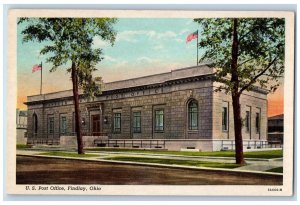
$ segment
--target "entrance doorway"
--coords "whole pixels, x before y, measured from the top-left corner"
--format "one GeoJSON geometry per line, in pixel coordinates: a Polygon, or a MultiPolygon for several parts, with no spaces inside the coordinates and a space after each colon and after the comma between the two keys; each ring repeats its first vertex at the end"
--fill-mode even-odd
{"type": "Polygon", "coordinates": [[[95,136],[99,136],[101,132],[100,116],[100,114],[94,114],[96,115],[91,115],[92,127],[92,135],[95,136]]]}

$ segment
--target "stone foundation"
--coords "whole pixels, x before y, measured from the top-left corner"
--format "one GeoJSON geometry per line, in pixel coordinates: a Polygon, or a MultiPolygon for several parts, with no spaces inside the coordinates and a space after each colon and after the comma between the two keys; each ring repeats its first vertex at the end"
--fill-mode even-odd
{"type": "MultiPolygon", "coordinates": [[[[183,139],[185,140],[177,139],[110,139],[106,136],[83,136],[83,141],[84,147],[101,147],[120,148],[153,149],[162,149],[172,151],[182,151],[180,150],[189,151],[196,151],[194,150],[203,151],[212,151],[231,150],[235,150],[235,144],[234,140],[209,140],[201,139],[203,140],[191,139],[183,139]]],[[[264,140],[244,140],[244,150],[256,150],[270,148],[275,147],[271,144],[264,140]]],[[[76,136],[62,136],[60,139],[60,147],[66,148],[77,147],[77,141],[76,136]]]]}
{"type": "MultiPolygon", "coordinates": [[[[77,137],[75,136],[61,136],[60,139],[60,146],[63,147],[67,148],[73,147],[77,147],[77,137]]],[[[84,147],[91,147],[95,146],[94,141],[97,140],[106,140],[109,138],[106,136],[83,136],[83,143],[84,147]]]]}

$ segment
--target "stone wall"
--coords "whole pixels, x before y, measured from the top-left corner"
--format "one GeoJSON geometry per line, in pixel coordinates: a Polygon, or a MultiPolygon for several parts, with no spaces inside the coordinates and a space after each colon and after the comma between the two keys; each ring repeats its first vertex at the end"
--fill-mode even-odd
{"type": "MultiPolygon", "coordinates": [[[[61,147],[70,148],[77,148],[77,140],[76,136],[61,136],[60,139],[60,145],[61,147]]],[[[83,136],[83,144],[84,148],[89,147],[94,147],[95,145],[95,140],[106,140],[109,138],[106,136],[83,136]]]]}
{"type": "MultiPolygon", "coordinates": [[[[38,106],[34,106],[33,108],[29,107],[28,112],[28,143],[31,143],[33,139],[40,139],[37,141],[49,141],[49,144],[59,144],[59,139],[61,135],[75,135],[75,130],[73,117],[74,113],[74,107],[73,103],[68,105],[65,105],[45,108],[43,105],[38,106]],[[66,133],[61,133],[60,124],[60,116],[65,115],[67,119],[67,128],[66,133]],[[49,117],[54,117],[54,133],[49,133],[48,129],[49,123],[49,117]],[[34,132],[33,117],[34,112],[37,116],[38,126],[36,135],[34,132]]],[[[85,112],[86,108],[87,107],[83,104],[80,105],[81,115],[82,118],[88,119],[89,117],[87,112],[85,112]]],[[[82,126],[82,130],[83,134],[90,132],[89,125],[89,120],[86,120],[86,124],[82,126]]]]}
{"type": "Polygon", "coordinates": [[[103,132],[108,133],[110,138],[120,139],[125,138],[141,138],[145,139],[149,138],[158,139],[202,139],[211,138],[212,129],[211,124],[212,119],[211,116],[212,110],[211,106],[212,94],[210,85],[212,81],[208,80],[206,81],[194,82],[186,84],[160,88],[156,90],[157,94],[124,98],[118,99],[114,99],[103,101],[103,111],[104,117],[107,117],[108,123],[103,125],[103,132]],[[194,99],[198,101],[199,109],[199,129],[196,131],[188,131],[187,126],[187,103],[190,99],[194,99]],[[164,132],[157,131],[157,133],[154,128],[154,114],[157,109],[164,109],[164,132]],[[138,108],[141,112],[142,124],[141,129],[141,133],[133,133],[132,124],[132,111],[138,108]],[[114,109],[121,113],[121,120],[122,122],[121,133],[113,133],[113,115],[114,109]]]}
{"type": "MultiPolygon", "coordinates": [[[[116,138],[120,139],[125,138],[129,139],[133,138],[154,139],[208,139],[212,137],[212,93],[211,80],[203,80],[189,83],[174,85],[152,89],[144,90],[143,94],[137,92],[126,93],[121,96],[107,96],[101,100],[92,102],[82,102],[80,105],[81,117],[85,122],[82,126],[82,130],[83,134],[91,135],[91,130],[90,117],[92,113],[101,113],[101,132],[105,133],[112,139],[116,138]],[[199,117],[198,124],[198,130],[189,132],[187,122],[187,104],[192,98],[198,102],[199,117]],[[155,131],[154,126],[154,114],[157,109],[164,109],[164,131],[155,131]],[[141,133],[133,133],[132,115],[133,111],[137,109],[141,111],[141,133]],[[113,114],[117,109],[121,114],[121,133],[113,133],[113,114]],[[107,123],[103,123],[103,119],[107,119],[107,123]],[[129,97],[121,97],[123,96],[131,96],[129,97]]],[[[28,122],[29,120],[28,130],[29,142],[32,137],[51,140],[57,142],[60,135],[75,135],[74,122],[74,106],[72,101],[64,100],[64,103],[56,102],[57,103],[40,104],[29,106],[28,113],[28,122]],[[60,117],[64,115],[67,119],[67,133],[61,133],[60,126],[60,117]],[[38,120],[38,127],[36,137],[33,131],[33,116],[34,112],[37,116],[38,120]],[[49,133],[49,117],[54,117],[54,133],[49,133]]]]}
{"type": "MultiPolygon", "coordinates": [[[[240,100],[241,108],[241,116],[243,120],[242,136],[244,140],[267,140],[267,95],[261,93],[250,91],[252,92],[244,92],[241,96],[240,100]],[[250,130],[246,132],[245,123],[246,111],[248,111],[251,113],[250,122],[250,130]],[[256,113],[260,113],[260,132],[256,132],[256,113]]],[[[233,114],[232,101],[231,96],[221,92],[214,92],[213,97],[213,139],[234,139],[234,123],[233,114]],[[227,131],[222,131],[222,106],[224,106],[224,102],[228,104],[229,122],[227,131]]]]}

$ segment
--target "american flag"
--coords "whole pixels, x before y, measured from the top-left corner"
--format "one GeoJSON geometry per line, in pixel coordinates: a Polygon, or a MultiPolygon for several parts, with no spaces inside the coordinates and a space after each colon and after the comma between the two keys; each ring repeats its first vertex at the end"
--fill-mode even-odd
{"type": "Polygon", "coordinates": [[[198,30],[188,35],[186,39],[186,43],[187,43],[193,40],[194,38],[195,40],[198,36],[198,30]]]}
{"type": "Polygon", "coordinates": [[[33,73],[42,69],[41,65],[36,64],[36,66],[35,64],[32,68],[32,73],[33,73]]]}

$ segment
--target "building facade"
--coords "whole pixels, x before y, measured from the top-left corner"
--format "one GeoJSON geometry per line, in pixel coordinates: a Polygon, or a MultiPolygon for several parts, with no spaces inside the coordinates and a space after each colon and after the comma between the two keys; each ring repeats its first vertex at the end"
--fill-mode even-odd
{"type": "Polygon", "coordinates": [[[27,142],[27,111],[18,109],[16,111],[16,130],[17,144],[26,144],[27,142]]]}
{"type": "Polygon", "coordinates": [[[283,144],[284,138],[284,115],[282,114],[274,116],[268,118],[268,141],[270,142],[283,144]]]}
{"type": "MultiPolygon", "coordinates": [[[[105,83],[105,89],[101,95],[92,100],[80,97],[81,124],[85,142],[85,146],[104,146],[150,148],[162,148],[172,150],[188,149],[209,150],[232,149],[234,145],[233,113],[231,103],[231,96],[221,92],[214,92],[217,85],[213,80],[213,69],[205,65],[180,69],[165,73],[109,83],[105,83]]],[[[62,144],[71,143],[70,139],[75,140],[74,136],[76,132],[74,124],[74,107],[72,95],[72,90],[33,96],[28,96],[27,104],[28,108],[28,143],[62,144]]],[[[243,135],[245,148],[260,148],[261,144],[266,141],[267,131],[267,94],[265,90],[256,88],[251,91],[244,93],[241,97],[241,113],[244,120],[243,135]]]]}

